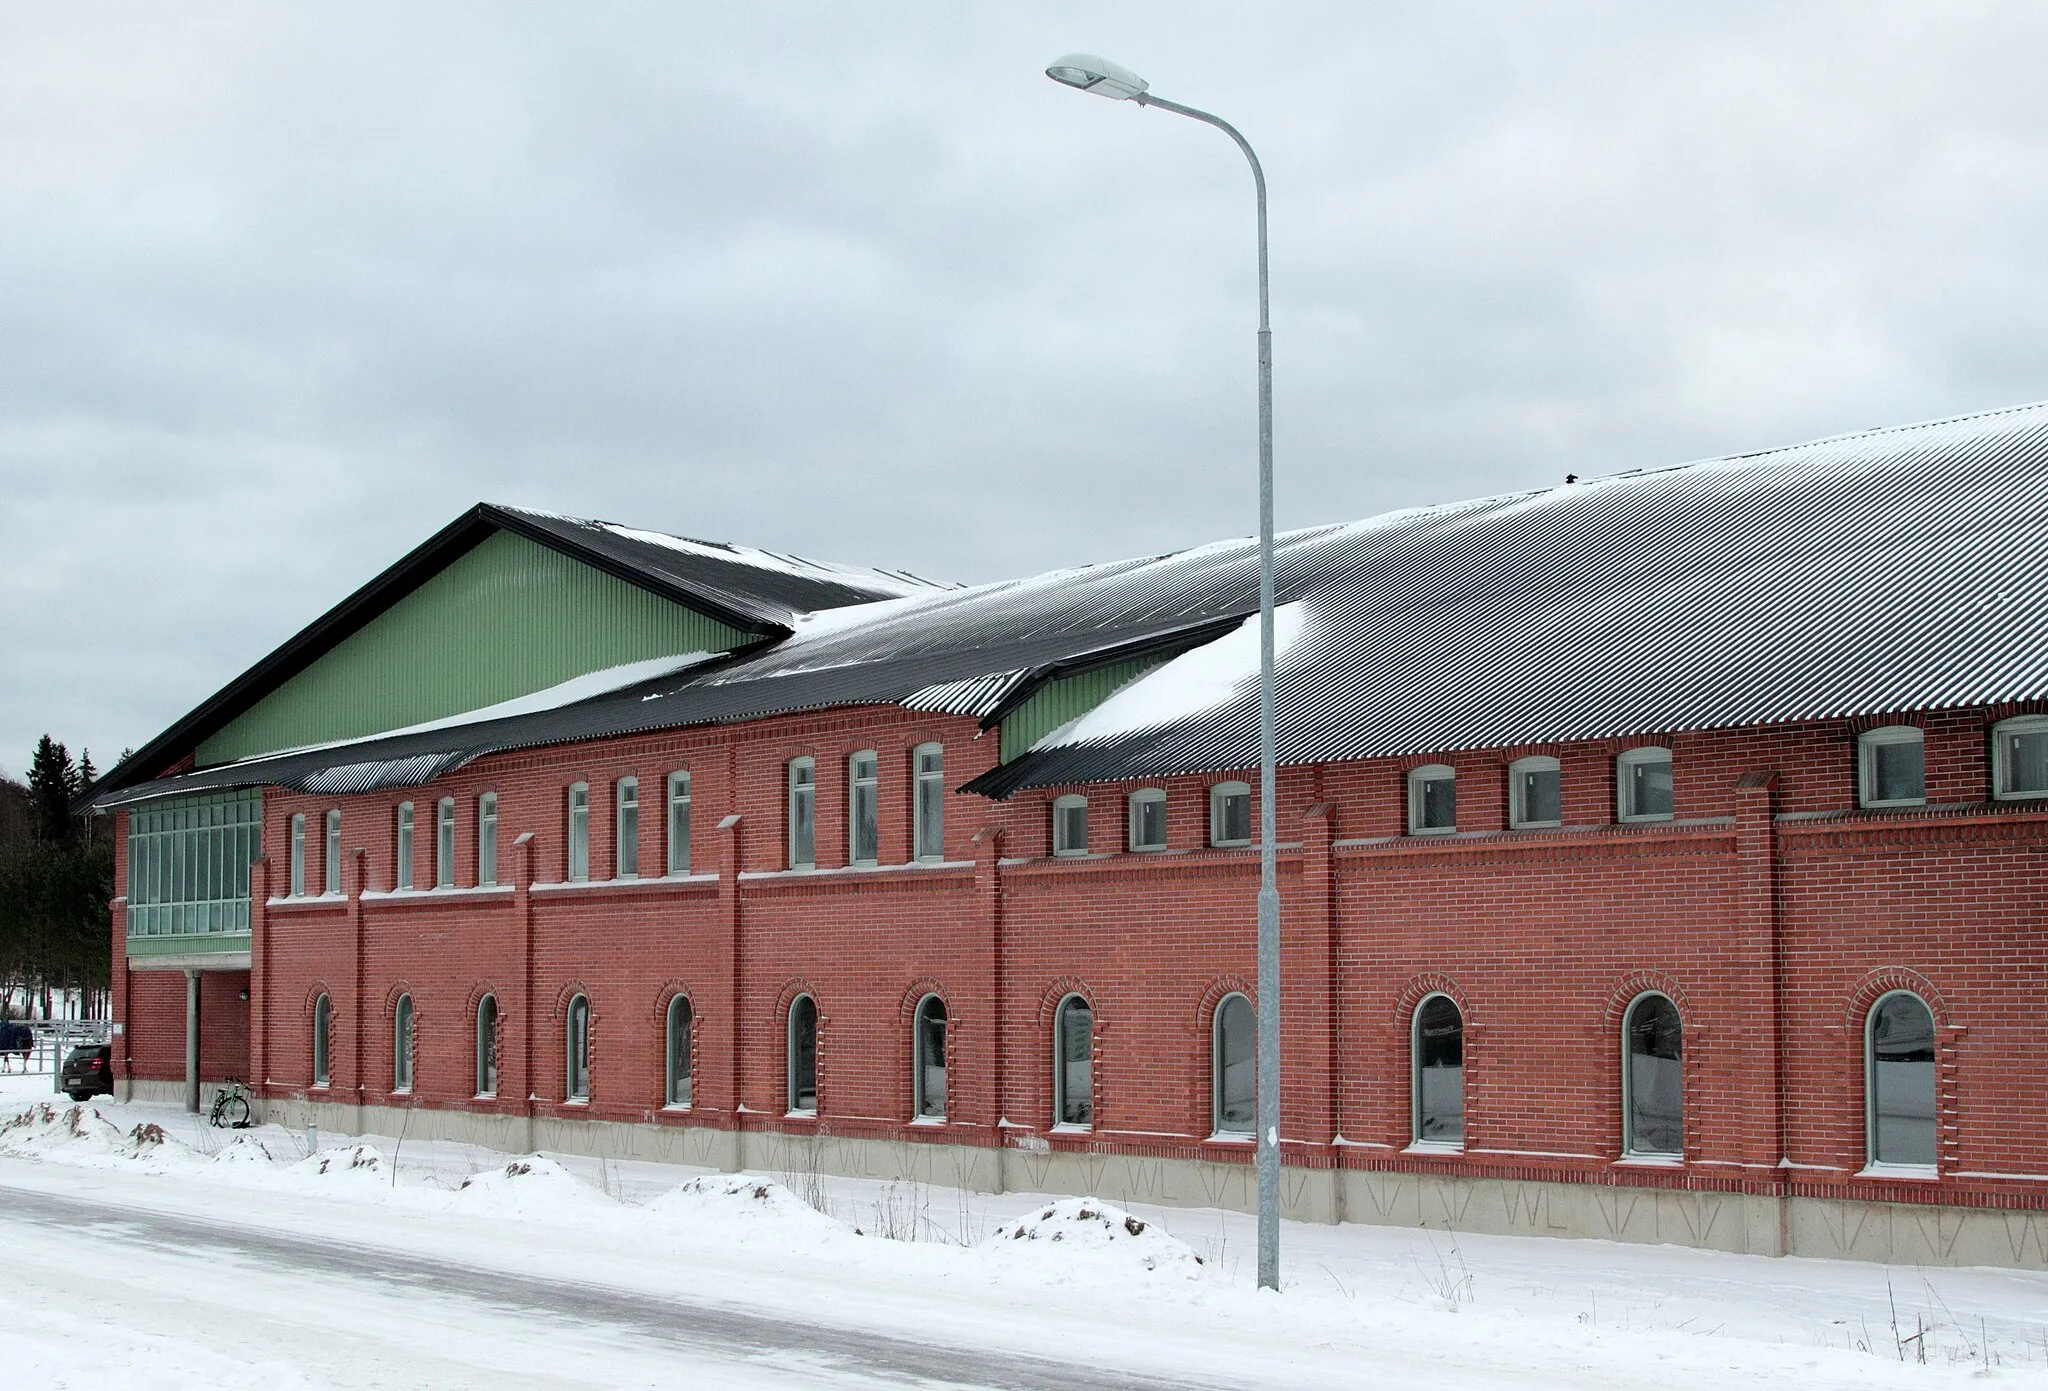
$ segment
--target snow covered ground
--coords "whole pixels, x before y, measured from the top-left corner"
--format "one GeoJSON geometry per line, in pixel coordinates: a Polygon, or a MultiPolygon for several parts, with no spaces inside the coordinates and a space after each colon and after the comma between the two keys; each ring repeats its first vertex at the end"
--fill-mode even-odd
{"type": "Polygon", "coordinates": [[[1674,1248],[1288,1224],[1283,1235],[1284,1295],[1254,1290],[1252,1220],[1212,1210],[1153,1209],[785,1173],[738,1177],[668,1166],[563,1156],[507,1156],[463,1145],[322,1134],[310,1156],[302,1132],[210,1132],[175,1108],[98,1102],[77,1110],[36,1077],[0,1077],[0,1368],[21,1386],[657,1386],[685,1379],[716,1386],[1319,1386],[1423,1381],[1440,1388],[1551,1387],[1933,1387],[1973,1377],[2048,1388],[2048,1274],[1739,1257],[1674,1248]]]}

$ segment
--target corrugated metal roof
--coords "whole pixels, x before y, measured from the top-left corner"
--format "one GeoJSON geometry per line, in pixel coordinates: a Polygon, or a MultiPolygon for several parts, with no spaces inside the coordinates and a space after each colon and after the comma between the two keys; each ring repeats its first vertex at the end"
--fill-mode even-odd
{"type": "MultiPolygon", "coordinates": [[[[1290,533],[1276,544],[1278,595],[1306,615],[1278,670],[1280,758],[1287,763],[1402,755],[2048,697],[2048,405],[2037,405],[1290,533]]],[[[483,752],[847,704],[895,703],[969,714],[1000,685],[999,706],[1025,688],[1015,674],[1053,671],[1081,657],[1225,623],[1256,606],[1256,546],[1238,539],[1189,551],[863,605],[795,620],[789,639],[556,712],[349,747],[351,761],[483,752]]],[[[1255,681],[1170,723],[1060,744],[1058,735],[968,786],[997,797],[1027,786],[1243,768],[1257,761],[1255,681]]],[[[278,759],[241,777],[304,778],[343,755],[331,751],[298,768],[278,759]]],[[[1171,661],[1125,689],[1175,679],[1171,661]]],[[[223,769],[174,781],[190,789],[223,769]]]]}

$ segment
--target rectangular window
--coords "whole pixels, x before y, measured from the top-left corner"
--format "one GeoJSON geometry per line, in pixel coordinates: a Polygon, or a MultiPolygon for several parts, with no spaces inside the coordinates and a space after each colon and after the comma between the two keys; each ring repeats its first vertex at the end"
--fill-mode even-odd
{"type": "Polygon", "coordinates": [[[416,886],[414,861],[415,843],[414,805],[410,801],[399,804],[396,813],[395,890],[413,890],[416,886]]]}
{"type": "MultiPolygon", "coordinates": [[[[260,793],[250,790],[149,803],[130,810],[128,818],[127,933],[134,936],[199,933],[246,933],[250,927],[251,863],[261,854],[262,822],[260,793]]],[[[297,894],[304,894],[303,818],[297,821],[300,852],[297,894]]]]}
{"type": "Polygon", "coordinates": [[[478,867],[477,882],[480,887],[492,887],[498,883],[498,794],[488,791],[478,798],[478,867]]]}
{"type": "Polygon", "coordinates": [[[943,815],[944,799],[944,772],[942,746],[928,743],[914,750],[914,796],[913,800],[914,852],[919,861],[941,861],[944,857],[943,815]]]}
{"type": "Polygon", "coordinates": [[[587,784],[579,782],[569,787],[567,795],[567,877],[570,882],[583,882],[589,878],[589,813],[587,784]]]}
{"type": "Polygon", "coordinates": [[[456,828],[454,798],[442,798],[437,805],[436,855],[436,888],[454,888],[456,882],[455,865],[456,828]]]}
{"type": "Polygon", "coordinates": [[[878,808],[879,786],[879,758],[874,751],[865,751],[853,755],[849,762],[849,862],[856,865],[875,865],[879,857],[879,829],[878,808]]]}
{"type": "Polygon", "coordinates": [[[1241,782],[1227,782],[1211,787],[1210,839],[1213,846],[1249,845],[1252,839],[1251,796],[1249,785],[1241,782]]]}
{"type": "Polygon", "coordinates": [[[1923,805],[1925,800],[1924,749],[1922,730],[1911,726],[1889,726],[1867,731],[1859,737],[1859,775],[1862,805],[1874,807],[1923,805]]]}
{"type": "Polygon", "coordinates": [[[1157,851],[1166,849],[1166,793],[1160,789],[1143,789],[1130,797],[1128,837],[1130,849],[1134,851],[1157,851]]]}
{"type": "Polygon", "coordinates": [[[2048,716],[2025,716],[2001,722],[1993,731],[1994,794],[1997,799],[2048,797],[2048,716]]]}
{"type": "Polygon", "coordinates": [[[325,894],[338,897],[342,892],[341,833],[341,813],[338,809],[327,811],[325,819],[324,868],[325,894]]]}
{"type": "MultiPolygon", "coordinates": [[[[306,863],[306,819],[304,813],[296,813],[290,820],[290,861],[289,896],[296,898],[305,896],[307,886],[306,863]]],[[[177,898],[175,891],[167,882],[167,898],[177,898]]]]}
{"type": "Polygon", "coordinates": [[[1455,771],[1447,765],[1428,765],[1411,771],[1408,781],[1409,801],[1409,830],[1411,834],[1432,834],[1456,831],[1456,792],[1455,771]]]}
{"type": "Polygon", "coordinates": [[[1057,798],[1052,807],[1053,824],[1052,829],[1053,853],[1060,856],[1080,856],[1088,853],[1088,806],[1086,797],[1070,795],[1057,798]]]}
{"type": "Polygon", "coordinates": [[[800,758],[791,761],[788,767],[788,864],[792,869],[807,869],[815,866],[815,765],[811,758],[800,758]]]}
{"type": "Polygon", "coordinates": [[[1549,827],[1561,825],[1561,771],[1557,758],[1534,756],[1516,761],[1509,768],[1510,796],[1510,827],[1515,828],[1549,827]]]}
{"type": "Polygon", "coordinates": [[[1674,807],[1674,790],[1672,756],[1669,750],[1658,746],[1647,746],[1625,751],[1617,760],[1618,813],[1622,821],[1671,819],[1674,807]]]}
{"type": "Polygon", "coordinates": [[[628,777],[617,781],[615,796],[615,846],[616,876],[622,879],[638,878],[638,810],[637,779],[628,777]]]}
{"type": "Polygon", "coordinates": [[[690,774],[684,770],[670,773],[667,782],[667,873],[672,876],[688,875],[691,867],[691,803],[690,774]]]}

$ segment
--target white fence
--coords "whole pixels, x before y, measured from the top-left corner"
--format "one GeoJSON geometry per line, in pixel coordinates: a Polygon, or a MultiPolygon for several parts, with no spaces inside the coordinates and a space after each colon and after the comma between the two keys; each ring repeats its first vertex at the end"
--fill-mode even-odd
{"type": "Polygon", "coordinates": [[[0,1072],[52,1075],[53,1091],[59,1079],[55,1077],[64,1058],[72,1048],[83,1045],[108,1043],[111,1038],[111,1025],[107,1020],[24,1020],[31,1032],[31,1041],[28,1050],[0,1053],[0,1072]]]}

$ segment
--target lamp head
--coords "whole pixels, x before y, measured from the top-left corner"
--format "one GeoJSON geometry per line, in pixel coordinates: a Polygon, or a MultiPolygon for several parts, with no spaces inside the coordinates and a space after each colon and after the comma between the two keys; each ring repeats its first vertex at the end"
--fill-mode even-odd
{"type": "Polygon", "coordinates": [[[1096,55],[1077,53],[1065,55],[1046,68],[1047,76],[1064,85],[1113,99],[1126,100],[1141,96],[1148,90],[1149,82],[1124,68],[1096,55]]]}

